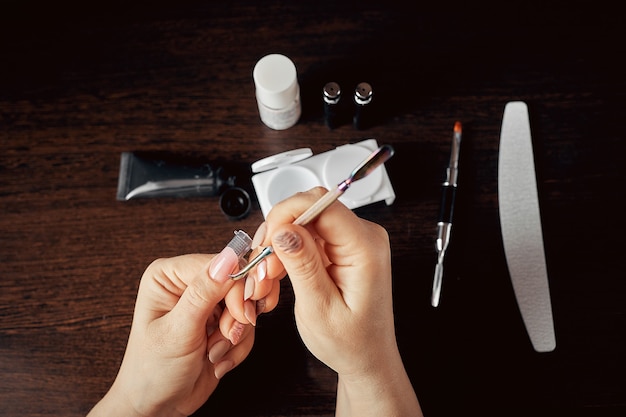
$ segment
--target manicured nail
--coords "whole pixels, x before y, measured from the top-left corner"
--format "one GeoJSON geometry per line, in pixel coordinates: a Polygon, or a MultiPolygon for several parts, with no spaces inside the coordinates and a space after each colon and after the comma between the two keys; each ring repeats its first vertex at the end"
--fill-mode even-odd
{"type": "Polygon", "coordinates": [[[256,302],[253,300],[248,300],[244,302],[244,315],[249,321],[253,326],[256,326],[256,320],[257,316],[256,311],[256,302]]]}
{"type": "Polygon", "coordinates": [[[240,340],[242,336],[244,329],[244,324],[235,321],[230,330],[228,336],[228,338],[233,345],[236,345],[240,340]]]}
{"type": "Polygon", "coordinates": [[[267,230],[267,226],[265,222],[262,222],[259,226],[254,235],[252,241],[251,246],[252,251],[256,248],[264,241],[267,230]]]}
{"type": "Polygon", "coordinates": [[[256,280],[252,277],[248,276],[245,280],[244,297],[244,301],[245,301],[251,298],[254,293],[256,280]]]}
{"type": "Polygon", "coordinates": [[[230,350],[231,346],[230,342],[226,340],[220,340],[214,344],[209,351],[208,356],[210,362],[214,364],[221,360],[224,355],[230,350]]]}
{"type": "Polygon", "coordinates": [[[274,237],[274,246],[278,247],[287,253],[292,253],[297,251],[301,248],[302,244],[302,240],[299,234],[290,231],[286,231],[274,237]]]}
{"type": "Polygon", "coordinates": [[[223,376],[234,368],[234,362],[233,362],[229,360],[225,360],[221,362],[220,362],[216,365],[215,366],[214,370],[214,374],[217,379],[221,379],[223,376]]]}
{"type": "Polygon", "coordinates": [[[209,270],[209,274],[212,279],[218,282],[223,283],[230,279],[229,275],[233,272],[239,261],[238,257],[234,250],[230,247],[225,247],[212,261],[209,270]]]}
{"type": "Polygon", "coordinates": [[[209,269],[209,273],[212,279],[218,282],[223,283],[230,279],[229,275],[234,271],[235,267],[239,264],[239,260],[250,250],[251,238],[242,230],[234,231],[234,236],[224,249],[212,261],[209,269]]]}
{"type": "Polygon", "coordinates": [[[263,259],[256,267],[256,273],[255,277],[256,281],[261,282],[267,275],[267,263],[266,259],[263,259]]]}

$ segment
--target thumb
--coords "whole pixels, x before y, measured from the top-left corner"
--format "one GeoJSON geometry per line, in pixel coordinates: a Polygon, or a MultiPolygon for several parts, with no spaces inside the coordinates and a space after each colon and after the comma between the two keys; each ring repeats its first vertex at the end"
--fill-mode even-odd
{"type": "Polygon", "coordinates": [[[197,330],[205,330],[207,321],[212,314],[215,308],[224,298],[235,282],[227,276],[238,266],[239,260],[232,248],[226,247],[220,254],[213,258],[189,284],[172,310],[171,317],[177,325],[184,327],[190,326],[197,330]]]}
{"type": "Polygon", "coordinates": [[[272,245],[275,253],[283,265],[291,281],[298,304],[308,310],[320,305],[320,301],[330,301],[333,297],[333,293],[338,291],[331,278],[327,272],[317,244],[309,232],[301,226],[290,224],[284,224],[274,231],[272,238],[272,245]]]}

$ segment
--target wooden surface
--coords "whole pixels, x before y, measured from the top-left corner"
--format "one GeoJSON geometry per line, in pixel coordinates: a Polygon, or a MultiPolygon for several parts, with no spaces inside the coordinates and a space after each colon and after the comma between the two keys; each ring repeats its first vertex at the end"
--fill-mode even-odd
{"type": "MultiPolygon", "coordinates": [[[[257,205],[243,221],[227,221],[214,198],[115,201],[121,151],[190,152],[212,161],[235,162],[244,169],[263,156],[307,146],[317,153],[370,137],[395,146],[396,156],[386,165],[398,198],[391,207],[381,203],[358,209],[357,214],[385,225],[391,235],[398,340],[408,370],[426,415],[601,415],[626,412],[626,283],[622,266],[625,141],[623,125],[626,97],[623,16],[611,7],[585,3],[495,2],[457,6],[406,2],[238,1],[227,2],[182,1],[168,7],[142,2],[90,2],[80,6],[56,2],[4,2],[0,8],[0,414],[7,416],[83,416],[108,388],[122,359],[140,274],[153,259],[192,252],[215,252],[222,248],[236,228],[252,233],[263,218],[257,205]],[[534,353],[517,310],[503,255],[497,207],[497,164],[499,133],[504,104],[523,99],[529,105],[557,341],[554,353],[534,353]],[[255,61],[273,51],[286,54],[297,63],[304,113],[295,128],[273,132],[259,121],[251,75],[255,61]],[[441,306],[433,310],[429,301],[435,259],[434,242],[440,183],[444,178],[454,120],[464,124],[455,225],[446,265],[441,306]],[[374,87],[377,120],[371,128],[359,132],[346,123],[331,132],[322,124],[321,86],[334,79],[348,92],[361,80],[374,87]]],[[[334,410],[335,376],[304,350],[293,325],[291,288],[285,279],[279,308],[259,318],[256,349],[240,367],[228,375],[197,416],[329,416],[334,410]]]]}

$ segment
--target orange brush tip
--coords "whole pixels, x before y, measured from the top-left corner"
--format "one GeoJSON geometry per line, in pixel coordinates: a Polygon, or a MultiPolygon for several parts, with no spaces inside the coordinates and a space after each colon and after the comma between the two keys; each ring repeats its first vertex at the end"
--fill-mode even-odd
{"type": "Polygon", "coordinates": [[[461,122],[457,121],[454,125],[454,133],[461,133],[462,131],[462,126],[461,122]]]}

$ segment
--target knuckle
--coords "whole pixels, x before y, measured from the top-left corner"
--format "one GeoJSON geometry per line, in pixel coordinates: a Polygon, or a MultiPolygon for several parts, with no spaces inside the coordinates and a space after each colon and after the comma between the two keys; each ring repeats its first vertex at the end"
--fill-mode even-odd
{"type": "Polygon", "coordinates": [[[293,258],[289,265],[288,272],[292,275],[296,275],[301,280],[306,280],[313,279],[318,274],[321,267],[321,264],[317,256],[313,253],[306,251],[302,251],[299,256],[293,258]]]}
{"type": "Polygon", "coordinates": [[[201,309],[207,306],[211,302],[206,295],[206,290],[202,284],[201,285],[201,280],[196,280],[188,286],[186,290],[187,294],[187,298],[190,304],[194,307],[201,309]]]}

